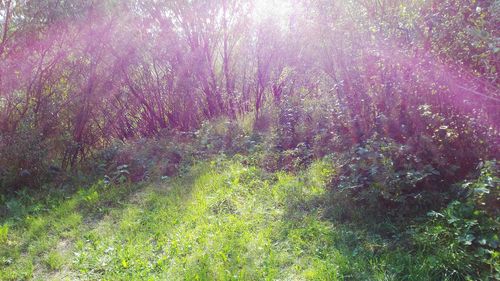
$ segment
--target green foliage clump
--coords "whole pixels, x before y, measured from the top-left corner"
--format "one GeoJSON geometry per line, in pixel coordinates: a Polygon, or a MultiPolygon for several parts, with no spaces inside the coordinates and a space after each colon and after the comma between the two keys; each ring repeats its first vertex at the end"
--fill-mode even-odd
{"type": "Polygon", "coordinates": [[[52,270],[57,270],[61,269],[64,263],[64,259],[63,258],[58,252],[52,251],[47,255],[46,262],[47,266],[52,270]]]}
{"type": "Polygon", "coordinates": [[[434,211],[429,212],[430,221],[418,227],[414,236],[417,246],[422,248],[441,263],[439,270],[448,272],[457,278],[467,279],[496,280],[500,279],[500,212],[498,208],[500,201],[500,180],[498,176],[498,168],[495,161],[486,161],[482,167],[479,177],[475,180],[467,181],[462,184],[463,199],[452,202],[445,208],[438,212],[434,211]]]}
{"type": "Polygon", "coordinates": [[[108,182],[118,183],[131,182],[137,182],[162,179],[160,178],[174,176],[186,165],[192,162],[194,156],[196,151],[193,144],[194,140],[194,136],[190,133],[173,130],[165,130],[158,138],[133,140],[125,142],[117,142],[98,153],[93,161],[88,161],[87,168],[91,173],[108,182]]]}
{"type": "Polygon", "coordinates": [[[372,138],[362,145],[354,147],[351,152],[340,156],[341,158],[337,162],[340,167],[339,172],[332,181],[332,199],[343,205],[338,207],[343,212],[342,217],[348,218],[354,216],[363,217],[368,220],[393,219],[403,220],[409,217],[413,217],[423,214],[431,208],[444,204],[452,191],[449,186],[440,182],[440,172],[434,167],[433,163],[424,161],[412,152],[412,148],[406,145],[402,145],[388,139],[372,138]],[[358,213],[360,205],[366,213],[358,213]]]}
{"type": "Polygon", "coordinates": [[[48,157],[48,145],[39,137],[39,133],[26,128],[22,128],[15,134],[3,134],[0,131],[0,193],[4,194],[13,193],[24,187],[36,188],[46,181],[49,174],[49,169],[50,160],[48,157]]]}
{"type": "Polygon", "coordinates": [[[248,116],[244,117],[240,120],[233,120],[226,118],[221,118],[208,122],[203,122],[200,128],[194,132],[195,140],[193,144],[196,148],[198,156],[206,156],[220,154],[226,154],[247,153],[253,149],[259,137],[256,133],[252,132],[247,123],[249,122],[248,116]]]}

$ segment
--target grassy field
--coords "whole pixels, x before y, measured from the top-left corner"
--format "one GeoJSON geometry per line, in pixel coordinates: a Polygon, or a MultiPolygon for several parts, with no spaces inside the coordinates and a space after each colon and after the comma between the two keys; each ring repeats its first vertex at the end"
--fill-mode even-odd
{"type": "Polygon", "coordinates": [[[0,280],[39,280],[432,280],[432,258],[391,248],[390,244],[379,236],[357,228],[327,220],[323,209],[326,192],[326,181],[332,171],[326,162],[317,161],[307,170],[297,174],[290,174],[283,172],[269,173],[235,160],[222,160],[198,163],[177,177],[166,179],[162,182],[141,186],[126,185],[110,186],[100,183],[79,191],[70,198],[66,198],[50,210],[18,220],[10,220],[4,224],[5,232],[0,248],[0,280]]]}

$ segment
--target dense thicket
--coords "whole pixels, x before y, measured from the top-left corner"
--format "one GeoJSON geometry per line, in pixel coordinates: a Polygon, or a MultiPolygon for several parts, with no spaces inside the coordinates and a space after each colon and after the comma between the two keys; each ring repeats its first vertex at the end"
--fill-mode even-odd
{"type": "Polygon", "coordinates": [[[35,183],[34,179],[43,177],[50,167],[65,170],[72,167],[112,141],[154,136],[164,129],[194,130],[205,120],[220,116],[235,118],[251,113],[255,115],[256,123],[264,126],[273,107],[278,109],[276,120],[283,136],[282,149],[290,149],[302,142],[311,147],[316,140],[324,154],[364,143],[372,137],[387,137],[411,150],[436,168],[455,168],[455,177],[463,176],[481,160],[498,154],[499,95],[497,70],[499,65],[499,1],[305,1],[275,2],[280,6],[265,13],[255,11],[259,2],[226,0],[220,1],[90,1],[66,0],[22,1],[4,0],[0,6],[1,33],[0,50],[0,177],[4,191],[35,183]],[[306,122],[307,137],[298,140],[296,127],[299,122],[306,122]]]}
{"type": "Polygon", "coordinates": [[[112,182],[124,174],[133,181],[176,174],[183,157],[204,157],[221,153],[241,153],[249,155],[245,161],[271,172],[282,169],[296,171],[318,158],[332,159],[330,206],[339,207],[331,211],[338,219],[399,222],[426,214],[429,210],[445,210],[423,226],[422,247],[439,242],[445,233],[467,249],[470,258],[479,256],[481,265],[463,275],[492,277],[499,272],[495,250],[498,246],[498,169],[495,161],[500,153],[500,82],[497,75],[500,64],[500,0],[378,0],[250,1],[228,0],[161,1],[113,0],[92,1],[76,0],[0,0],[0,199],[25,189],[36,189],[77,169],[88,169],[112,182]],[[440,226],[441,232],[435,235],[429,229],[440,226]],[[369,212],[359,212],[360,206],[369,212]]]}

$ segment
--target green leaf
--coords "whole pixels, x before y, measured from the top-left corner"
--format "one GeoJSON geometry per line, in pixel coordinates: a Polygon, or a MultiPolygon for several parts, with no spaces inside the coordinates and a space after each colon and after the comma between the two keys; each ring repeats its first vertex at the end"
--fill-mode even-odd
{"type": "Polygon", "coordinates": [[[490,190],[486,188],[482,187],[478,187],[480,188],[474,188],[473,192],[477,194],[489,194],[490,192],[490,190]]]}
{"type": "Polygon", "coordinates": [[[460,237],[459,237],[458,241],[464,244],[465,245],[471,245],[474,240],[475,240],[475,236],[472,234],[469,233],[464,235],[460,237]]]}
{"type": "Polygon", "coordinates": [[[431,211],[427,213],[427,216],[438,218],[439,217],[444,217],[444,215],[435,211],[431,211]]]}

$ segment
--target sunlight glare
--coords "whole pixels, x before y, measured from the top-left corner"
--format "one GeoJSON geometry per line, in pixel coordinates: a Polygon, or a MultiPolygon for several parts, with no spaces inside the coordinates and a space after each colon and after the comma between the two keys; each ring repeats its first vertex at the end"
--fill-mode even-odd
{"type": "Polygon", "coordinates": [[[253,16],[252,14],[253,19],[257,22],[262,22],[270,19],[279,21],[280,24],[285,25],[289,19],[291,15],[292,11],[292,6],[290,1],[286,0],[255,0],[254,3],[253,16]]]}

